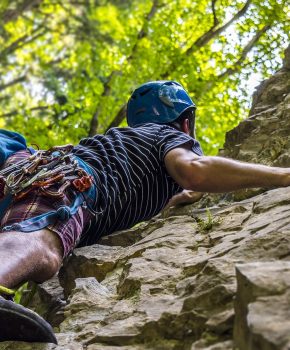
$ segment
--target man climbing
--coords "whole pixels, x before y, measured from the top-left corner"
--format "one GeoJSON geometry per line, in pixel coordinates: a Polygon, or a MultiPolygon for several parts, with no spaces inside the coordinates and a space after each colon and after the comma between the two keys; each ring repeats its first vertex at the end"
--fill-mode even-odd
{"type": "MultiPolygon", "coordinates": [[[[127,107],[127,119],[129,128],[113,128],[103,135],[82,139],[76,147],[63,146],[45,152],[39,151],[33,154],[26,148],[25,141],[18,152],[8,143],[6,155],[10,155],[1,172],[3,203],[10,196],[12,200],[6,209],[1,211],[0,257],[0,340],[14,340],[56,342],[53,332],[49,325],[36,314],[8,300],[13,293],[13,288],[26,281],[30,280],[40,283],[50,278],[59,270],[64,257],[68,256],[75,246],[84,246],[94,244],[103,235],[131,227],[140,221],[147,220],[162,210],[168,203],[171,198],[175,198],[171,203],[193,201],[200,198],[200,192],[223,192],[252,187],[277,187],[290,185],[290,169],[276,168],[260,165],[243,163],[219,157],[204,157],[199,144],[194,137],[195,105],[181,85],[172,81],[157,81],[144,84],[133,92],[127,107]],[[199,192],[195,193],[182,192],[183,189],[199,192]]],[[[20,135],[12,134],[12,141],[20,135]]]]}

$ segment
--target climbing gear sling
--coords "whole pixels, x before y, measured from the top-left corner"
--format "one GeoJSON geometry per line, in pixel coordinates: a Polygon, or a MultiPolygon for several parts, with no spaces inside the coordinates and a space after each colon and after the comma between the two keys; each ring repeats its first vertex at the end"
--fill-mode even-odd
{"type": "Polygon", "coordinates": [[[96,188],[94,184],[93,171],[85,162],[71,153],[73,145],[66,145],[64,146],[56,146],[46,151],[37,151],[26,159],[9,166],[0,171],[0,216],[4,214],[11,201],[15,202],[26,197],[32,192],[36,191],[40,194],[53,198],[60,198],[64,197],[64,192],[69,189],[75,191],[75,199],[71,206],[62,206],[57,209],[30,219],[3,228],[4,231],[18,230],[28,232],[41,229],[50,224],[54,223],[56,219],[66,220],[75,213],[81,205],[85,205],[93,211],[92,204],[96,196],[96,188]]]}

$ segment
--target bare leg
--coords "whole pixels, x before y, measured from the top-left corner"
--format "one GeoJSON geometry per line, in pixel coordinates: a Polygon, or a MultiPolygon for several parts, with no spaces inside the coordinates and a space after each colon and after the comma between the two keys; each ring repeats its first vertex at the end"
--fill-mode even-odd
{"type": "Polygon", "coordinates": [[[20,284],[30,280],[37,282],[43,282],[53,276],[60,268],[62,261],[63,251],[62,244],[58,236],[54,233],[46,229],[33,232],[10,232],[0,233],[0,285],[10,288],[13,288],[20,284]]]}

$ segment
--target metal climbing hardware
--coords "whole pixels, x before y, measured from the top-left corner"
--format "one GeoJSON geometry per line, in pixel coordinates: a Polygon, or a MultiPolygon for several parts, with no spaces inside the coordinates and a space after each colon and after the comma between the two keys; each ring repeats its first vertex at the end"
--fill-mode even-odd
{"type": "Polygon", "coordinates": [[[73,186],[80,192],[84,192],[88,190],[92,185],[93,184],[93,180],[92,176],[85,175],[78,179],[74,180],[73,182],[73,186]]]}
{"type": "Polygon", "coordinates": [[[80,158],[71,153],[74,146],[70,145],[54,147],[46,151],[37,151],[32,155],[24,160],[14,163],[0,171],[0,217],[4,215],[10,204],[24,198],[31,193],[48,197],[58,200],[65,196],[67,190],[73,195],[70,205],[66,205],[60,204],[59,208],[53,208],[49,211],[2,228],[2,232],[11,231],[16,231],[29,232],[42,229],[56,222],[56,220],[66,221],[77,212],[80,207],[86,208],[95,216],[100,213],[94,210],[94,204],[97,197],[97,190],[94,178],[94,173],[90,166],[80,158]]]}
{"type": "Polygon", "coordinates": [[[15,163],[0,171],[0,200],[9,194],[13,196],[13,200],[21,200],[33,191],[37,191],[48,197],[59,198],[63,197],[66,189],[71,188],[78,192],[84,192],[91,188],[93,184],[93,177],[86,172],[79,164],[72,153],[73,145],[66,145],[64,146],[56,146],[46,151],[38,151],[26,159],[19,162],[15,163]]]}

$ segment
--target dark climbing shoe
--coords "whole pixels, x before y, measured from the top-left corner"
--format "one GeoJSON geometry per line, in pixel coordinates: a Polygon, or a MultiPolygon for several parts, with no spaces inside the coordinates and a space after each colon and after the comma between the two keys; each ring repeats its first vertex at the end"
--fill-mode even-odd
{"type": "Polygon", "coordinates": [[[13,341],[36,342],[54,343],[57,344],[57,341],[52,328],[45,320],[36,313],[26,308],[21,305],[14,303],[13,301],[7,300],[0,296],[0,341],[13,341]]]}

